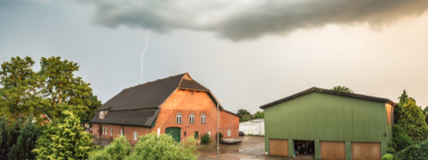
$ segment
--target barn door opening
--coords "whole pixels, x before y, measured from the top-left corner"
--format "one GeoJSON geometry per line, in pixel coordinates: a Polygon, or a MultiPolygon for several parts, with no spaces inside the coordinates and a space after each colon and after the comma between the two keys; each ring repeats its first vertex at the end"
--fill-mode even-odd
{"type": "Polygon", "coordinates": [[[270,155],[281,156],[288,157],[289,153],[289,147],[288,140],[286,139],[269,139],[269,145],[270,155]]]}
{"type": "Polygon", "coordinates": [[[194,138],[197,140],[199,140],[199,133],[200,132],[196,131],[194,133],[194,138]]]}
{"type": "Polygon", "coordinates": [[[320,141],[320,147],[321,159],[326,160],[341,160],[346,159],[346,151],[345,142],[341,141],[320,141]]]}
{"type": "Polygon", "coordinates": [[[180,133],[180,128],[174,127],[169,127],[171,128],[166,128],[165,133],[171,135],[176,142],[180,142],[181,132],[180,133]]]}
{"type": "Polygon", "coordinates": [[[375,143],[357,142],[353,142],[351,143],[352,147],[352,159],[355,160],[377,160],[381,159],[381,145],[379,142],[375,143]]]}
{"type": "Polygon", "coordinates": [[[294,151],[295,151],[294,155],[296,155],[296,157],[308,158],[313,159],[315,158],[315,146],[314,141],[306,140],[293,140],[294,147],[294,151]]]}

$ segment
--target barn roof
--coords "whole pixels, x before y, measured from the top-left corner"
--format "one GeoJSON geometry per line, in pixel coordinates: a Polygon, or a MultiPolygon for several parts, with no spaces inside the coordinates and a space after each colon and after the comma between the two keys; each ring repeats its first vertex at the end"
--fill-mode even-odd
{"type": "MultiPolygon", "coordinates": [[[[184,73],[149,82],[132,87],[124,89],[119,93],[113,97],[95,111],[110,110],[104,119],[99,119],[99,115],[95,114],[93,118],[89,121],[92,123],[118,124],[144,126],[151,126],[153,122],[156,118],[159,112],[159,108],[172,93],[177,89],[199,91],[206,92],[216,104],[216,98],[211,94],[210,90],[194,80],[190,77],[189,73],[184,73]]],[[[224,110],[220,105],[220,109],[235,115],[234,113],[224,110]]]]}
{"type": "Polygon", "coordinates": [[[119,125],[138,126],[148,126],[146,127],[152,126],[153,122],[157,117],[159,113],[159,109],[145,109],[147,110],[126,111],[118,111],[110,112],[103,118],[105,119],[100,119],[98,118],[99,114],[95,114],[95,115],[90,122],[91,123],[115,124],[119,125]]]}
{"type": "Polygon", "coordinates": [[[393,105],[395,105],[395,103],[389,99],[376,97],[358,94],[342,92],[326,89],[325,89],[314,87],[311,88],[306,90],[289,96],[272,102],[261,106],[259,107],[262,109],[268,108],[280,103],[291,100],[298,97],[314,92],[329,94],[340,96],[350,97],[353,98],[366,100],[378,102],[389,103],[393,105]]]}

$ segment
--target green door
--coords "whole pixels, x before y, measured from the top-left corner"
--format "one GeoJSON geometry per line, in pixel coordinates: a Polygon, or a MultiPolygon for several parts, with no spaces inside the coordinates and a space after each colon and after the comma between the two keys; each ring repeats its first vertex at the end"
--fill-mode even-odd
{"type": "Polygon", "coordinates": [[[180,128],[174,127],[170,127],[172,128],[166,128],[165,133],[170,135],[174,138],[176,142],[180,142],[180,135],[181,137],[180,133],[181,135],[180,130],[180,128]]]}

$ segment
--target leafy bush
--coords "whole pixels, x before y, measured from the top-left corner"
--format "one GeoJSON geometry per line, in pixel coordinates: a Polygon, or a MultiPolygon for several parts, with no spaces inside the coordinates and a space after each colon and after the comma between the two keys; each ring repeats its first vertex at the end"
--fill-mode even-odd
{"type": "Polygon", "coordinates": [[[8,155],[10,160],[15,159],[34,159],[36,155],[35,155],[31,152],[35,147],[37,139],[41,136],[42,132],[41,131],[43,127],[39,126],[38,126],[34,123],[32,123],[32,119],[31,115],[24,124],[19,130],[19,135],[17,139],[16,138],[16,142],[12,147],[10,152],[8,155]]]}
{"type": "Polygon", "coordinates": [[[11,159],[11,160],[18,159],[34,159],[35,155],[31,151],[35,146],[37,138],[41,135],[41,126],[37,126],[34,122],[33,124],[31,115],[24,123],[20,117],[17,122],[12,122],[9,124],[7,124],[7,120],[4,116],[0,120],[0,159],[6,159],[4,160],[11,159]]]}
{"type": "Polygon", "coordinates": [[[219,141],[222,137],[223,139],[223,135],[220,131],[219,133],[219,141]]]}
{"type": "MultiPolygon", "coordinates": [[[[388,146],[387,152],[392,154],[395,153],[396,153],[396,151],[393,147],[389,147],[388,146]]],[[[389,146],[390,146],[390,143],[393,142],[394,143],[392,140],[389,144],[389,146]]]]}
{"type": "Polygon", "coordinates": [[[399,120],[397,122],[406,132],[407,135],[415,140],[419,140],[422,141],[426,139],[427,139],[428,133],[428,126],[425,120],[426,118],[424,114],[422,109],[416,105],[416,101],[411,97],[408,96],[405,91],[404,91],[402,95],[399,97],[400,101],[397,108],[398,115],[397,115],[399,120]]]}
{"type": "Polygon", "coordinates": [[[156,160],[162,159],[171,160],[193,160],[197,159],[197,156],[193,154],[197,149],[196,144],[195,146],[196,141],[195,141],[194,137],[190,137],[178,144],[170,135],[165,134],[157,135],[156,133],[152,133],[141,137],[137,143],[134,147],[134,150],[131,156],[124,158],[127,160],[143,160],[141,159],[156,160]]]}
{"type": "Polygon", "coordinates": [[[204,134],[201,138],[201,144],[205,144],[203,145],[208,144],[211,142],[211,141],[208,133],[204,133],[204,134]]]}
{"type": "Polygon", "coordinates": [[[388,153],[384,155],[381,159],[382,160],[393,160],[394,158],[394,156],[392,154],[388,153]]]}
{"type": "Polygon", "coordinates": [[[392,130],[392,140],[388,143],[389,148],[388,152],[390,153],[394,153],[403,149],[409,146],[413,143],[412,140],[405,131],[400,125],[396,124],[397,125],[393,125],[392,130]],[[394,150],[391,150],[392,149],[394,150]]]}
{"type": "Polygon", "coordinates": [[[96,151],[90,154],[89,160],[122,160],[127,156],[129,156],[132,150],[132,148],[130,144],[129,144],[127,140],[124,136],[120,136],[120,137],[114,139],[114,141],[109,145],[105,147],[101,150],[96,151]]]}
{"type": "Polygon", "coordinates": [[[427,160],[428,158],[428,140],[424,140],[426,141],[418,142],[406,148],[395,154],[395,159],[398,160],[427,160]]]}
{"type": "Polygon", "coordinates": [[[241,122],[250,121],[250,117],[248,114],[247,116],[243,116],[238,120],[241,122]]]}
{"type": "Polygon", "coordinates": [[[42,131],[43,135],[36,141],[36,145],[32,152],[36,155],[36,159],[87,159],[90,152],[92,149],[91,144],[92,140],[90,134],[85,132],[82,126],[80,126],[80,119],[71,112],[67,110],[62,112],[64,118],[57,119],[53,121],[53,123],[49,124],[46,129],[42,131]]]}

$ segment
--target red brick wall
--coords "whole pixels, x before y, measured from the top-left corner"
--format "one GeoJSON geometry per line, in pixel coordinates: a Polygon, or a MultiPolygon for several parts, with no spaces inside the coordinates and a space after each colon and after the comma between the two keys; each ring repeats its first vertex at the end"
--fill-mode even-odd
{"type": "MultiPolygon", "coordinates": [[[[216,141],[217,125],[217,110],[216,106],[207,93],[203,92],[181,90],[177,90],[160,106],[161,110],[157,119],[155,126],[151,130],[155,133],[159,127],[161,133],[165,133],[165,129],[171,127],[177,127],[181,128],[181,138],[182,140],[190,136],[193,136],[195,131],[199,131],[200,139],[202,134],[211,131],[211,138],[214,143],[216,141]],[[176,121],[176,117],[177,113],[182,113],[182,123],[177,125],[176,121]],[[191,124],[189,122],[189,116],[192,112],[195,116],[195,123],[191,124]],[[205,112],[206,118],[206,123],[201,123],[201,114],[205,112]]],[[[220,131],[224,136],[224,138],[238,138],[239,122],[239,117],[235,116],[224,111],[220,111],[220,117],[219,121],[220,131]],[[227,132],[229,129],[231,132],[231,136],[227,136],[227,132]]]]}
{"type": "MultiPolygon", "coordinates": [[[[133,140],[134,131],[138,131],[138,136],[144,135],[150,132],[157,132],[157,129],[160,128],[160,134],[165,133],[165,129],[171,127],[177,127],[181,128],[181,138],[182,140],[190,136],[193,136],[195,131],[199,131],[199,138],[201,138],[202,134],[211,131],[211,136],[212,142],[216,142],[217,124],[217,110],[216,106],[207,93],[203,92],[192,91],[176,90],[160,107],[161,109],[156,122],[155,127],[151,128],[145,127],[123,126],[125,136],[131,144],[135,144],[137,142],[133,140]],[[177,113],[182,113],[182,124],[176,124],[176,118],[177,113]],[[189,116],[192,112],[195,116],[195,123],[191,124],[189,122],[189,116]],[[205,113],[206,117],[206,123],[201,123],[201,113],[205,113]]],[[[239,117],[233,115],[224,111],[220,111],[219,120],[220,132],[225,136],[222,138],[239,138],[239,117]],[[229,129],[231,132],[231,136],[226,135],[229,129]]],[[[111,139],[119,135],[121,127],[117,125],[103,125],[104,127],[108,127],[108,133],[102,135],[102,138],[111,139]],[[113,134],[111,137],[110,131],[113,127],[113,134]]],[[[98,136],[99,124],[92,124],[93,132],[94,136],[98,136]]]]}
{"type": "MultiPolygon", "coordinates": [[[[103,127],[107,127],[108,129],[106,134],[102,134],[102,138],[107,139],[111,139],[111,140],[121,134],[121,130],[123,127],[124,131],[124,134],[125,136],[132,145],[135,145],[137,141],[134,140],[134,131],[137,131],[137,139],[138,141],[139,137],[144,135],[148,133],[150,133],[151,129],[148,127],[127,126],[112,125],[102,124],[103,127]],[[111,127],[113,129],[112,136],[111,133],[111,127]]],[[[99,131],[98,133],[99,128],[99,124],[92,124],[93,131],[93,135],[95,136],[99,136],[99,131]]]]}

